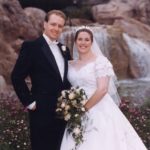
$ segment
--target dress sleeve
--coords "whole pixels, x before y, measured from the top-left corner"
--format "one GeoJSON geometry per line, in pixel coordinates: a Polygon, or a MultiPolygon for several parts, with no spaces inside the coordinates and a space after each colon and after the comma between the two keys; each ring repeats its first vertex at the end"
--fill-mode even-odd
{"type": "Polygon", "coordinates": [[[112,64],[110,62],[107,58],[103,56],[99,56],[96,60],[95,65],[95,72],[96,78],[101,77],[109,76],[110,77],[115,76],[115,75],[112,64]]]}

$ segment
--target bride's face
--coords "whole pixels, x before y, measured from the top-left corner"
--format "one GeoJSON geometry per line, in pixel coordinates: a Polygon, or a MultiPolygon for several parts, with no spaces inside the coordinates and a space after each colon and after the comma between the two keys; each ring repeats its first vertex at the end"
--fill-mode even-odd
{"type": "Polygon", "coordinates": [[[90,34],[84,31],[85,32],[80,32],[78,35],[77,39],[76,40],[76,46],[78,50],[78,52],[84,54],[82,53],[87,53],[91,50],[92,40],[90,34]]]}

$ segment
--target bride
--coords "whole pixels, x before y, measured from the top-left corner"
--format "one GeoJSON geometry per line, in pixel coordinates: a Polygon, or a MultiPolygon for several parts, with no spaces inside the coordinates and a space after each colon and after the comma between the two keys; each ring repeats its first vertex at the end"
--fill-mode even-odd
{"type": "MultiPolygon", "coordinates": [[[[101,52],[93,36],[92,30],[88,27],[82,27],[76,32],[75,39],[75,44],[73,54],[74,60],[69,62],[68,78],[72,86],[78,86],[83,88],[88,96],[88,100],[85,106],[89,119],[87,122],[87,127],[86,131],[83,136],[85,141],[78,146],[77,150],[146,150],[146,148],[138,135],[127,119],[120,110],[118,106],[119,102],[120,102],[116,89],[114,85],[114,80],[115,76],[112,65],[104,55],[101,52]]],[[[75,146],[75,142],[72,136],[68,133],[66,128],[63,138],[61,146],[61,150],[72,150],[75,146]]]]}

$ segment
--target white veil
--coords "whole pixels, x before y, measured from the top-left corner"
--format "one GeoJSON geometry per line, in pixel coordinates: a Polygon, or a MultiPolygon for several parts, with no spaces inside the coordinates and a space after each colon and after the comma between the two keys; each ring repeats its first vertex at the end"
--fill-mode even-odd
{"type": "MultiPolygon", "coordinates": [[[[114,76],[111,76],[110,78],[108,92],[116,104],[119,106],[119,105],[121,101],[120,97],[117,91],[117,83],[116,85],[117,81],[117,77],[114,72],[114,76]]],[[[94,38],[94,33],[93,35],[93,42],[91,48],[92,52],[97,56],[100,56],[105,57],[102,52],[96,41],[95,36],[94,38]]],[[[76,45],[75,44],[74,42],[73,51],[73,59],[77,60],[79,57],[79,56],[76,45]]],[[[86,26],[80,26],[82,27],[78,27],[77,30],[78,31],[81,29],[87,28],[86,29],[91,31],[93,33],[90,27],[86,26]]]]}

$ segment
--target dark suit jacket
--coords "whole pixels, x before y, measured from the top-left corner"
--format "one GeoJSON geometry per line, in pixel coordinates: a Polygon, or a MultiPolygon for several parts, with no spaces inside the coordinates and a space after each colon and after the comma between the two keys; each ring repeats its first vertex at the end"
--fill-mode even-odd
{"type": "Polygon", "coordinates": [[[12,83],[17,94],[20,100],[25,107],[32,103],[34,101],[36,101],[37,105],[37,109],[42,110],[51,110],[55,109],[57,99],[61,91],[70,87],[70,85],[67,79],[68,64],[68,60],[71,58],[70,55],[68,47],[65,52],[61,49],[62,44],[60,42],[58,45],[62,54],[64,58],[64,64],[65,68],[64,75],[64,79],[62,80],[55,60],[53,55],[48,45],[43,37],[44,36],[42,36],[34,41],[32,41],[24,42],[20,51],[20,53],[15,66],[12,73],[12,83]],[[32,84],[31,91],[28,87],[25,81],[26,76],[30,76],[32,84]]]}

